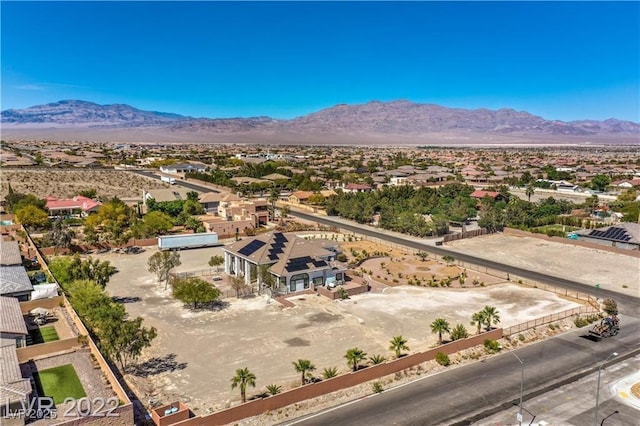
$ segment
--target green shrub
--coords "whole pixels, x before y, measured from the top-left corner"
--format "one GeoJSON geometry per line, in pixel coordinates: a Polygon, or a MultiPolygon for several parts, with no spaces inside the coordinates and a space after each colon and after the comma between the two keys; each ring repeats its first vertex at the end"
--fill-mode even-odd
{"type": "Polygon", "coordinates": [[[489,353],[495,353],[499,351],[501,347],[498,341],[490,339],[485,339],[484,344],[485,350],[489,353]]]}
{"type": "Polygon", "coordinates": [[[435,359],[437,363],[445,367],[450,365],[450,361],[449,357],[446,353],[442,352],[438,352],[435,359]]]}
{"type": "Polygon", "coordinates": [[[518,341],[524,342],[526,340],[524,335],[523,334],[519,334],[518,339],[520,340],[518,341]]]}
{"type": "Polygon", "coordinates": [[[376,393],[380,393],[384,391],[382,384],[378,381],[377,381],[372,384],[373,391],[376,393]]]}

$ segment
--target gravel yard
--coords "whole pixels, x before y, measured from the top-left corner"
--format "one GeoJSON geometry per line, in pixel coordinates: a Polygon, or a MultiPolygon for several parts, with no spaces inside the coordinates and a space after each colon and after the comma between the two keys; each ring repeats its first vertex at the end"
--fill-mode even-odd
{"type": "Polygon", "coordinates": [[[603,289],[611,290],[637,297],[640,293],[640,258],[618,254],[606,251],[587,248],[529,237],[522,237],[499,234],[460,240],[446,244],[447,249],[478,256],[488,259],[577,281],[594,285],[599,283],[603,289]]]}
{"type": "MultiPolygon", "coordinates": [[[[105,254],[99,258],[110,261],[119,269],[106,288],[112,296],[141,298],[125,305],[131,316],[143,316],[146,324],[158,328],[158,337],[146,354],[134,379],[142,400],[150,398],[164,402],[182,400],[199,415],[238,403],[239,392],[230,388],[230,380],[237,368],[248,367],[257,377],[257,387],[248,389],[248,395],[262,393],[268,384],[275,383],[286,389],[298,385],[300,380],[291,363],[300,358],[309,359],[316,365],[316,376],[326,367],[337,367],[340,372],[348,371],[344,356],[347,349],[358,346],[370,355],[380,354],[390,357],[389,342],[392,336],[401,334],[408,338],[411,352],[427,349],[437,343],[437,336],[430,332],[429,323],[441,315],[452,325],[463,323],[471,333],[474,329],[469,324],[471,314],[487,305],[495,306],[500,313],[502,326],[507,326],[577,306],[575,302],[565,300],[553,294],[511,283],[493,283],[489,287],[464,289],[401,286],[383,288],[381,292],[364,294],[345,301],[332,301],[316,295],[295,296],[290,299],[296,307],[286,309],[262,296],[245,299],[229,298],[220,310],[192,311],[170,297],[170,291],[158,285],[155,277],[146,271],[147,259],[155,252],[155,247],[137,255],[105,254]]],[[[210,256],[221,252],[221,247],[181,251],[183,265],[178,270],[183,271],[209,268],[207,262],[210,256]]]]}

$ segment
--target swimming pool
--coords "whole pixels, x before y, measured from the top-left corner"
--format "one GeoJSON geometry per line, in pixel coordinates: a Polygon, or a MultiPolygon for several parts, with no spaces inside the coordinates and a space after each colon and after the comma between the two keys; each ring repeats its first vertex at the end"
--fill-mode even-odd
{"type": "Polygon", "coordinates": [[[0,226],[9,226],[13,225],[13,222],[10,220],[0,220],[0,226]]]}

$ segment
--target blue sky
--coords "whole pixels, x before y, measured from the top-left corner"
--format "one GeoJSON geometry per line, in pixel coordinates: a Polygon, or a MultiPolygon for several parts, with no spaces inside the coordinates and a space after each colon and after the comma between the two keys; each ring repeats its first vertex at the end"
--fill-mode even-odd
{"type": "Polygon", "coordinates": [[[143,109],[171,112],[194,116],[225,117],[266,115],[277,118],[290,118],[342,103],[359,103],[400,99],[465,108],[511,108],[528,111],[550,119],[615,118],[640,121],[640,2],[546,2],[526,3],[504,2],[417,2],[397,3],[375,2],[242,2],[234,3],[212,2],[1,2],[2,109],[18,108],[65,99],[79,99],[102,103],[125,103],[143,109]]]}

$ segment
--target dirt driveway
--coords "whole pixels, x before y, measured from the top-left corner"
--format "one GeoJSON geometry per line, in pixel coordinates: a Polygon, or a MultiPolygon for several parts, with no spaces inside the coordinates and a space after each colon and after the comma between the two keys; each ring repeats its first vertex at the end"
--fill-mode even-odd
{"type": "MultiPolygon", "coordinates": [[[[337,367],[340,372],[348,371],[344,355],[347,349],[358,346],[370,355],[381,354],[390,356],[389,341],[392,336],[401,334],[407,337],[412,351],[422,350],[436,344],[437,337],[430,332],[429,325],[438,315],[446,318],[452,326],[458,323],[466,324],[471,333],[470,315],[488,304],[499,309],[503,327],[571,308],[576,304],[540,290],[520,287],[513,283],[495,284],[484,288],[456,289],[403,286],[383,289],[381,293],[369,293],[344,301],[332,301],[316,295],[297,296],[290,299],[296,306],[283,310],[278,303],[262,296],[245,299],[225,298],[226,305],[219,311],[191,311],[171,298],[169,291],[158,285],[155,277],[146,271],[146,261],[155,249],[137,255],[109,254],[100,257],[111,261],[119,270],[112,278],[106,289],[112,296],[131,297],[134,302],[125,305],[131,316],[143,316],[146,324],[158,328],[158,337],[147,352],[135,379],[143,400],[151,397],[162,402],[184,400],[198,415],[239,402],[239,392],[230,388],[230,381],[236,369],[247,367],[257,376],[257,389],[249,388],[249,395],[261,393],[267,384],[276,383],[285,389],[299,384],[299,374],[295,372],[291,362],[301,358],[309,359],[317,366],[316,376],[326,367],[337,367]]],[[[181,251],[183,264],[181,270],[208,268],[207,261],[211,255],[219,253],[221,248],[181,251]]]]}

